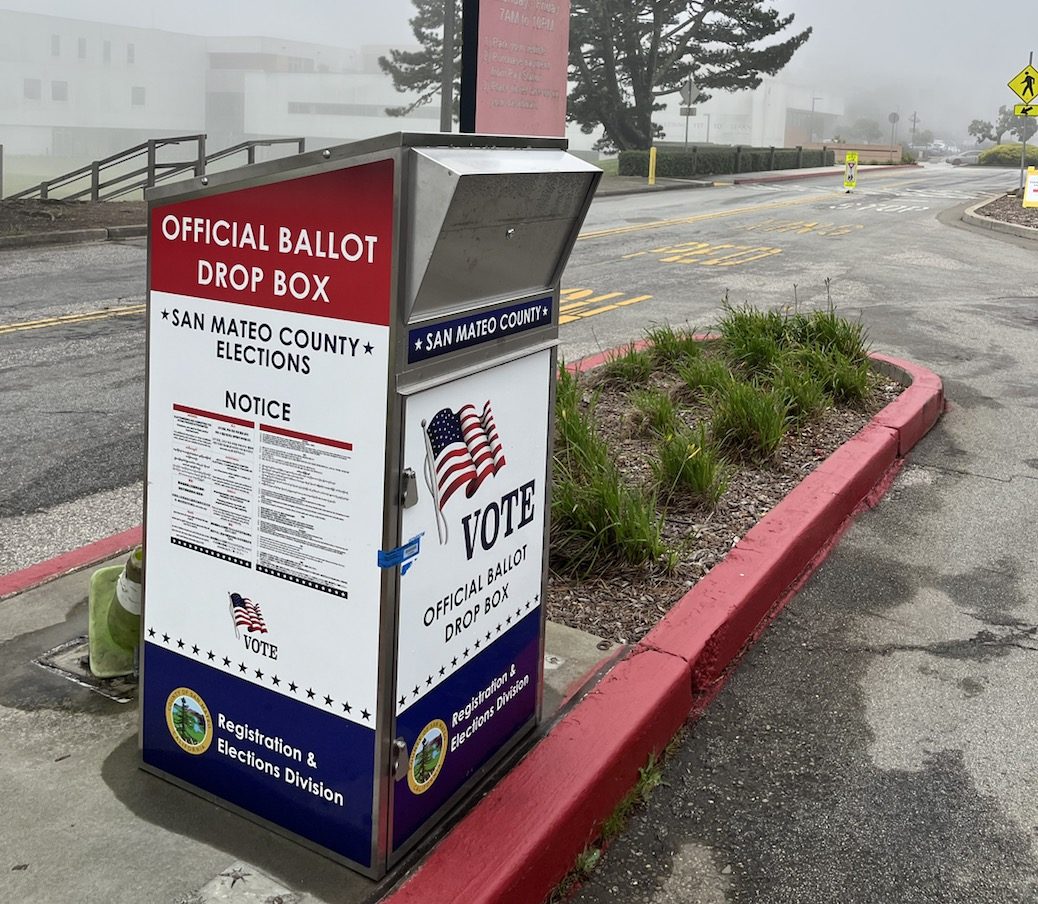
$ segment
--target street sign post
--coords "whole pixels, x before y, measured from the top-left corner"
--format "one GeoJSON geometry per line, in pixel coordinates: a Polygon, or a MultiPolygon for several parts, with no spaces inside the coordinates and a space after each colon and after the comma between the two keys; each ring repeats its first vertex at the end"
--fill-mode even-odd
{"type": "MultiPolygon", "coordinates": [[[[1029,55],[1029,62],[1022,70],[1010,79],[1008,86],[1024,104],[1014,106],[1014,115],[1019,116],[1037,115],[1030,112],[1038,90],[1038,71],[1033,66],[1033,50],[1029,55]]],[[[1021,132],[1020,188],[1025,189],[1026,149],[1027,141],[1025,132],[1021,132]]]]}
{"type": "Polygon", "coordinates": [[[1008,82],[1008,86],[1020,99],[1024,104],[1028,104],[1035,100],[1038,89],[1038,71],[1029,63],[1008,82]]]}
{"type": "Polygon", "coordinates": [[[601,175],[599,169],[567,154],[564,139],[396,134],[150,190],[146,507],[140,734],[141,766],[375,877],[381,876],[536,725],[541,701],[548,488],[560,277],[601,175]]]}
{"type": "Polygon", "coordinates": [[[691,76],[687,81],[680,89],[680,94],[682,101],[682,105],[679,110],[680,115],[685,118],[685,136],[684,143],[687,148],[688,142],[688,127],[689,129],[688,117],[692,117],[696,115],[695,107],[691,105],[701,96],[702,92],[699,88],[694,85],[691,76]]]}

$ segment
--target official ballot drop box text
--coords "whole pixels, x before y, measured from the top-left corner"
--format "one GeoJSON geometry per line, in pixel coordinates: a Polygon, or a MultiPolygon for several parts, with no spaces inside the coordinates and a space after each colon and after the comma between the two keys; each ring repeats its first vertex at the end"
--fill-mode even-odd
{"type": "Polygon", "coordinates": [[[598,169],[568,154],[560,140],[398,134],[180,183],[149,192],[147,467],[140,743],[142,766],[378,878],[536,724],[541,698],[551,413],[558,327],[559,279],[600,177],[598,169]]]}

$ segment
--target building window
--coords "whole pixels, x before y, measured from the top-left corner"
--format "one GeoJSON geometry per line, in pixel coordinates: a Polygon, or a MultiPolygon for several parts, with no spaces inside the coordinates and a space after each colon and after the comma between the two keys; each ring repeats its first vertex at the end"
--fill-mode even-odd
{"type": "Polygon", "coordinates": [[[78,39],[77,53],[79,59],[83,60],[87,58],[87,39],[82,37],[78,39]]]}
{"type": "Polygon", "coordinates": [[[52,101],[61,102],[68,101],[68,81],[51,81],[51,95],[52,101]]]}
{"type": "Polygon", "coordinates": [[[52,34],[51,37],[51,56],[60,56],[60,35],[52,34]]]}
{"type": "Polygon", "coordinates": [[[104,40],[102,50],[103,62],[107,64],[111,62],[111,42],[108,40],[104,40]]]}
{"type": "Polygon", "coordinates": [[[26,99],[33,100],[39,100],[41,97],[41,79],[36,79],[28,78],[23,80],[23,95],[26,99]]]}
{"type": "Polygon", "coordinates": [[[145,106],[145,88],[140,86],[135,86],[131,88],[131,102],[132,106],[145,106]]]}
{"type": "Polygon", "coordinates": [[[135,45],[132,43],[127,43],[127,63],[132,65],[135,61],[135,45]]]}

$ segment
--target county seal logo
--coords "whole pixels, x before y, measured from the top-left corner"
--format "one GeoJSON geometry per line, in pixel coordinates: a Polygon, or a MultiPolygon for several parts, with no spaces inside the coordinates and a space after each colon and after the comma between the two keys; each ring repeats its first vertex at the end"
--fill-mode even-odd
{"type": "Polygon", "coordinates": [[[189,688],[179,687],[168,696],[165,709],[167,727],[173,739],[181,749],[192,755],[201,755],[207,751],[213,739],[213,727],[210,713],[203,699],[195,692],[189,688]]]}
{"type": "Polygon", "coordinates": [[[430,788],[441,771],[446,756],[447,740],[447,725],[441,720],[434,720],[427,725],[420,734],[411,751],[407,777],[410,790],[416,794],[422,794],[430,788]]]}

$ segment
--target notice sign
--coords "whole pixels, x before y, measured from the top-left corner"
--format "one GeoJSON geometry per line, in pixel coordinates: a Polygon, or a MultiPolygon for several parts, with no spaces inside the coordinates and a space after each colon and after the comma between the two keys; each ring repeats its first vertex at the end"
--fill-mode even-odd
{"type": "Polygon", "coordinates": [[[403,511],[403,539],[421,536],[420,550],[401,575],[397,662],[396,736],[404,739],[408,754],[407,774],[394,783],[393,846],[396,850],[536,714],[540,677],[540,632],[551,353],[544,351],[420,393],[407,400],[404,428],[404,462],[419,475],[419,501],[403,511]]]}
{"type": "Polygon", "coordinates": [[[150,237],[145,640],[143,655],[142,745],[144,762],[368,867],[371,863],[376,694],[381,574],[377,559],[382,538],[394,174],[391,160],[152,207],[150,237]]]}
{"type": "Polygon", "coordinates": [[[1034,167],[1028,167],[1026,175],[1022,205],[1025,208],[1033,208],[1038,207],[1038,170],[1034,167]]]}
{"type": "Polygon", "coordinates": [[[570,0],[479,0],[479,25],[475,120],[475,130],[480,133],[560,137],[565,136],[570,0]]]}

